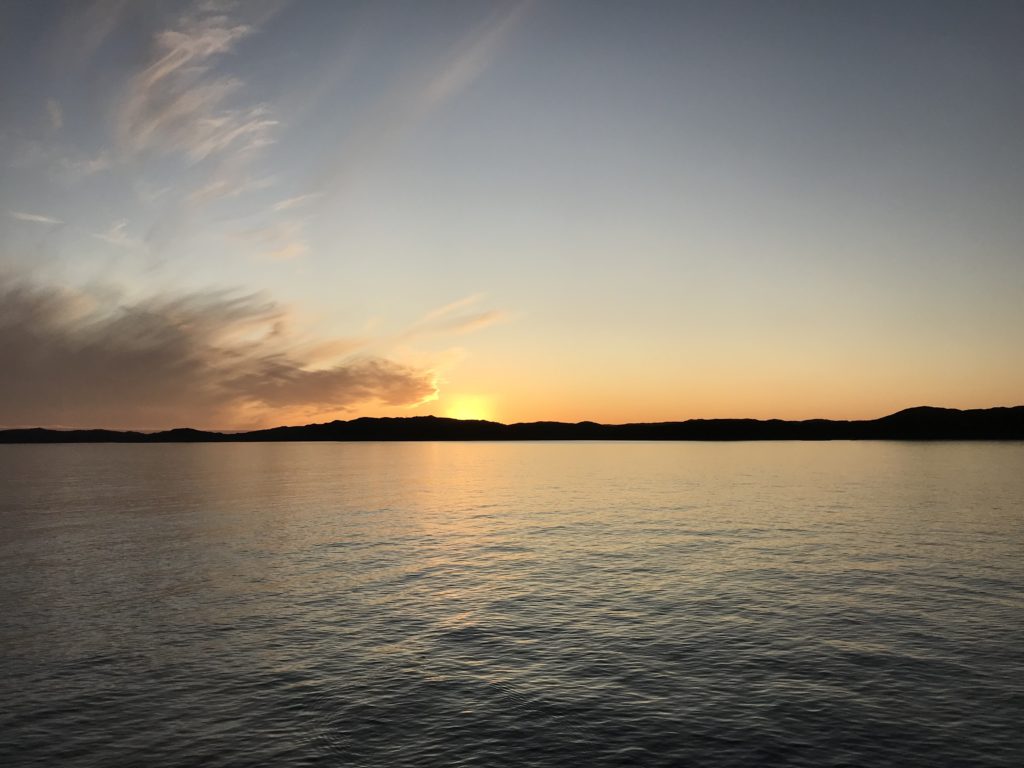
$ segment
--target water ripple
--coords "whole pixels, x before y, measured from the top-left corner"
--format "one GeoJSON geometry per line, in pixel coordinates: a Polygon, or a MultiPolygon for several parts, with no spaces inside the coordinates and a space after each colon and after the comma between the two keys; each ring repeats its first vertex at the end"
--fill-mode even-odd
{"type": "Polygon", "coordinates": [[[796,444],[481,444],[118,446],[0,446],[17,484],[0,479],[0,764],[7,766],[565,766],[1019,766],[1024,752],[1024,570],[1023,445],[832,444],[796,444]]]}

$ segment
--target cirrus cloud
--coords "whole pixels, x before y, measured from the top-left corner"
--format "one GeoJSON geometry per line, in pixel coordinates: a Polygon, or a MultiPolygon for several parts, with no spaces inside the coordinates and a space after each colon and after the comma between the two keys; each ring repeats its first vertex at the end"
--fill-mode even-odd
{"type": "Polygon", "coordinates": [[[9,216],[17,220],[26,222],[53,225],[58,225],[63,223],[63,221],[50,216],[39,214],[17,211],[8,211],[9,216]]]}
{"type": "Polygon", "coordinates": [[[228,107],[229,100],[243,87],[243,82],[235,77],[214,74],[216,61],[233,51],[238,42],[257,31],[253,25],[238,22],[220,8],[198,3],[180,17],[175,24],[158,32],[154,39],[154,53],[148,65],[131,79],[119,116],[118,125],[122,141],[134,152],[150,149],[182,152],[192,164],[222,152],[243,153],[272,143],[271,132],[277,124],[266,105],[228,107]]]}

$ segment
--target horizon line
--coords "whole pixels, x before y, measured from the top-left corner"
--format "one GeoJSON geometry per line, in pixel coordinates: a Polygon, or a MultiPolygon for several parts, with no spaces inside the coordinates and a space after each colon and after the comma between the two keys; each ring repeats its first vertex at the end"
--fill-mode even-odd
{"type": "Polygon", "coordinates": [[[570,421],[547,420],[504,422],[487,419],[472,419],[428,414],[405,416],[358,416],[351,419],[333,419],[329,421],[300,424],[285,424],[247,429],[208,429],[186,426],[155,429],[92,427],[62,427],[42,426],[20,427],[0,426],[0,434],[15,432],[86,433],[100,432],[121,435],[155,436],[174,433],[191,432],[207,435],[241,436],[281,430],[298,430],[364,422],[395,422],[416,423],[431,420],[448,424],[481,425],[508,428],[534,426],[538,427],[629,428],[660,427],[675,425],[726,423],[733,424],[740,422],[751,425],[849,425],[870,424],[908,413],[956,414],[965,415],[1019,410],[1024,411],[1024,404],[966,409],[928,405],[912,406],[869,419],[836,419],[821,417],[798,419],[739,417],[700,417],[685,419],[657,421],[607,423],[590,420],[570,421]]]}

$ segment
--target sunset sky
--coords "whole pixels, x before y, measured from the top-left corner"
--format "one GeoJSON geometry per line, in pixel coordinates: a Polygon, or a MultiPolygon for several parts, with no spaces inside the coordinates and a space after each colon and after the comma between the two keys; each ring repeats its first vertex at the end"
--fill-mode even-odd
{"type": "Polygon", "coordinates": [[[1024,4],[1017,2],[574,2],[562,0],[527,2],[173,2],[8,0],[0,5],[0,426],[245,428],[375,415],[444,415],[512,421],[654,421],[701,417],[870,418],[913,405],[976,407],[1024,404],[1024,4]]]}

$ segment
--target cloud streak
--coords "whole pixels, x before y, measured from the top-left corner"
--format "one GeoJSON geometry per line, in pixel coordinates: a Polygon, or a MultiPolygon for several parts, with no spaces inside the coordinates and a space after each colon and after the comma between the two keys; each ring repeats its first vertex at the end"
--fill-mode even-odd
{"type": "Polygon", "coordinates": [[[309,248],[304,235],[305,220],[293,218],[285,218],[267,225],[246,230],[236,235],[236,239],[247,244],[258,255],[278,260],[288,260],[298,258],[306,254],[309,248]]]}
{"type": "Polygon", "coordinates": [[[316,194],[313,193],[309,194],[304,194],[282,200],[274,204],[271,209],[275,212],[281,212],[301,207],[320,196],[316,194]]]}
{"type": "Polygon", "coordinates": [[[63,224],[63,221],[49,216],[17,211],[8,211],[10,216],[20,221],[43,224],[50,225],[56,225],[63,224]]]}
{"type": "Polygon", "coordinates": [[[128,225],[127,221],[121,220],[111,225],[106,232],[100,233],[93,233],[93,236],[110,244],[126,248],[134,248],[139,247],[143,244],[141,240],[130,235],[127,230],[128,225]]]}
{"type": "Polygon", "coordinates": [[[223,152],[246,153],[272,143],[271,133],[277,123],[267,106],[229,107],[228,102],[244,85],[238,78],[213,74],[218,61],[233,51],[238,42],[255,33],[255,26],[237,22],[211,4],[201,3],[192,7],[172,26],[157,33],[154,40],[154,53],[149,64],[131,80],[121,108],[118,123],[122,141],[133,153],[147,150],[182,152],[192,164],[223,152]]]}
{"type": "Polygon", "coordinates": [[[459,41],[431,69],[413,74],[379,101],[376,106],[356,122],[333,160],[325,164],[324,170],[314,181],[312,187],[315,194],[345,186],[353,173],[386,153],[407,134],[445,104],[455,98],[482,76],[498,51],[533,3],[527,0],[495,14],[487,23],[459,41]]]}
{"type": "Polygon", "coordinates": [[[478,330],[506,319],[506,313],[500,310],[480,310],[475,308],[484,298],[483,294],[474,294],[455,301],[427,313],[407,331],[402,338],[407,339],[419,336],[447,334],[463,334],[478,330]]]}
{"type": "Polygon", "coordinates": [[[311,359],[310,345],[301,343],[289,330],[289,313],[283,306],[258,296],[219,291],[152,297],[115,304],[106,297],[0,276],[0,426],[50,425],[125,428],[164,428],[183,425],[223,428],[327,417],[373,401],[394,406],[413,405],[436,396],[434,373],[381,358],[352,356],[326,363],[311,359]]]}
{"type": "Polygon", "coordinates": [[[130,0],[95,0],[91,2],[68,3],[54,39],[52,69],[60,74],[81,69],[87,65],[99,49],[103,47],[134,8],[130,0]]]}
{"type": "MultiPolygon", "coordinates": [[[[92,153],[82,151],[74,147],[60,144],[47,144],[31,138],[11,141],[9,146],[1,148],[11,157],[10,166],[17,168],[41,168],[53,181],[65,186],[70,186],[98,173],[109,169],[112,165],[109,152],[102,150],[92,153]]],[[[4,143],[0,132],[0,144],[4,143]]]]}
{"type": "Polygon", "coordinates": [[[64,123],[63,111],[61,105],[56,99],[49,98],[46,103],[48,115],[51,127],[54,132],[60,131],[64,123]]]}

